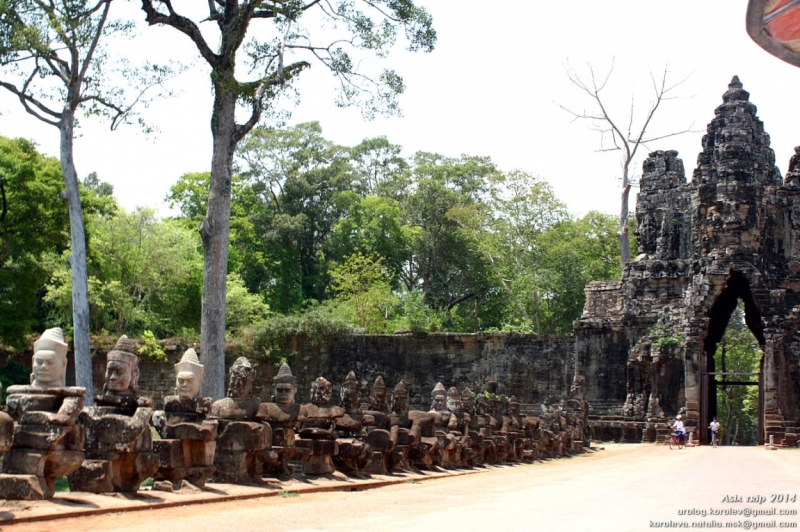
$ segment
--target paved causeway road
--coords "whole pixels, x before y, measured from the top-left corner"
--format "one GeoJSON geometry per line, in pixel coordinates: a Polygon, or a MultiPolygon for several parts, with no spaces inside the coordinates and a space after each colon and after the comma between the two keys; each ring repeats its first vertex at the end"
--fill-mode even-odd
{"type": "Polygon", "coordinates": [[[503,468],[491,472],[387,487],[363,492],[308,494],[290,498],[275,497],[25,524],[2,528],[17,531],[48,531],[97,530],[187,532],[339,530],[343,531],[404,530],[419,532],[430,530],[487,531],[506,530],[621,532],[698,526],[704,529],[733,523],[742,526],[726,530],[760,530],[759,525],[773,525],[776,530],[784,526],[800,531],[800,449],[772,451],[750,447],[697,448],[671,451],[665,446],[615,446],[599,453],[543,463],[503,468]],[[747,509],[761,511],[767,515],[746,515],[747,509]],[[710,515],[712,509],[729,514],[710,515]]]}

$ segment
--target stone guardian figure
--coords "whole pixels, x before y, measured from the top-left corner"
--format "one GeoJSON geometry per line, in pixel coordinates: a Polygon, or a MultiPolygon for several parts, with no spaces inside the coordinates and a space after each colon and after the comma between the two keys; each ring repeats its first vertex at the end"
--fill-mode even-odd
{"type": "Polygon", "coordinates": [[[96,405],[83,410],[77,422],[86,429],[85,459],[79,469],[67,476],[71,491],[84,491],[96,493],[119,492],[136,492],[143,480],[154,475],[159,467],[159,456],[153,450],[150,422],[153,412],[150,399],[138,396],[139,360],[128,337],[122,335],[113,350],[108,353],[105,382],[101,395],[96,397],[96,405]]]}
{"type": "Polygon", "coordinates": [[[263,476],[277,461],[278,457],[272,449],[273,428],[258,417],[260,404],[260,400],[251,393],[256,373],[250,362],[245,357],[239,357],[229,369],[229,383],[228,396],[213,403],[211,407],[211,417],[219,421],[219,426],[214,457],[215,471],[211,480],[218,482],[240,484],[260,484],[263,476]]]}
{"type": "Polygon", "coordinates": [[[154,442],[154,449],[160,456],[160,467],[154,479],[171,482],[173,489],[179,489],[184,480],[197,487],[203,487],[206,481],[214,472],[214,460],[218,427],[219,421],[207,419],[211,411],[212,402],[210,397],[200,397],[204,369],[194,349],[190,348],[183,355],[180,361],[174,366],[176,377],[175,395],[164,397],[165,425],[163,429],[164,439],[154,442]]]}
{"type": "MultiPolygon", "coordinates": [[[[9,414],[17,421],[13,446],[3,459],[3,473],[0,477],[0,498],[29,500],[51,498],[55,490],[55,479],[70,474],[81,466],[85,458],[84,451],[85,429],[76,423],[84,405],[85,388],[66,387],[67,353],[68,348],[60,328],[47,329],[34,344],[31,380],[31,386],[9,386],[7,404],[9,414]]],[[[10,428],[0,415],[0,431],[4,432],[10,428]]]]}

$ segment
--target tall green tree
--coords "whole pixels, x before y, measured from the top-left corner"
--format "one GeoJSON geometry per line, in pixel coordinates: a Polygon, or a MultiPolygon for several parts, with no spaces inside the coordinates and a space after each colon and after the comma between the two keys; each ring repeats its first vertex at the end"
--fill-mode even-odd
{"type": "Polygon", "coordinates": [[[588,282],[620,279],[621,271],[619,260],[619,241],[617,237],[618,221],[612,216],[595,211],[591,211],[582,217],[564,219],[553,225],[541,238],[542,253],[540,267],[543,272],[539,304],[543,333],[571,333],[573,321],[580,317],[585,303],[585,288],[588,282]]]}
{"type": "Polygon", "coordinates": [[[391,274],[386,268],[380,256],[374,254],[369,256],[356,252],[342,264],[331,269],[331,275],[333,280],[331,288],[335,296],[332,302],[345,311],[352,322],[372,333],[384,333],[389,323],[389,317],[399,298],[393,293],[391,285],[391,274]]]}
{"type": "Polygon", "coordinates": [[[168,26],[188,37],[211,69],[211,80],[214,97],[211,124],[213,142],[210,188],[206,214],[200,226],[204,249],[203,315],[201,329],[201,356],[206,367],[204,388],[214,399],[224,396],[225,299],[231,214],[231,189],[234,153],[237,145],[259,121],[265,108],[283,94],[294,79],[314,61],[321,63],[341,82],[338,103],[342,105],[360,104],[368,116],[378,111],[397,112],[396,96],[404,90],[403,79],[390,69],[372,77],[358,71],[350,53],[359,49],[384,54],[394,42],[399,29],[404,31],[411,50],[432,51],[436,38],[429,13],[409,0],[339,0],[333,3],[314,0],[246,0],[210,1],[206,12],[195,20],[177,12],[171,0],[142,0],[148,24],[168,26]],[[199,26],[201,20],[215,22],[218,31],[210,43],[199,26]],[[237,124],[236,109],[240,105],[248,110],[248,118],[237,124]],[[237,71],[237,63],[248,68],[253,77],[243,82],[241,66],[237,71]],[[324,32],[320,27],[332,23],[324,32]]]}
{"type": "MultiPolygon", "coordinates": [[[[92,387],[89,329],[89,301],[85,233],[78,178],[73,156],[74,131],[79,111],[108,116],[113,127],[128,120],[131,115],[131,105],[122,101],[123,91],[106,86],[109,76],[102,40],[112,33],[126,30],[128,25],[110,22],[109,16],[112,0],[16,0],[3,3],[0,13],[0,86],[17,97],[25,110],[37,119],[58,129],[60,137],[60,160],[65,189],[63,196],[67,203],[70,218],[71,250],[69,258],[72,275],[72,297],[76,384],[88,389],[92,387]]],[[[148,71],[155,76],[144,82],[143,89],[159,83],[166,71],[156,69],[148,71]]],[[[90,393],[86,403],[93,403],[90,393]]],[[[141,92],[132,101],[140,100],[141,92]]]]}
{"type": "Polygon", "coordinates": [[[350,161],[350,150],[325,139],[318,123],[312,122],[286,128],[256,128],[239,149],[241,175],[244,183],[240,196],[249,204],[248,218],[253,223],[256,235],[261,235],[263,256],[276,280],[267,292],[269,307],[282,312],[297,310],[310,300],[322,301],[326,296],[330,280],[328,264],[341,256],[330,240],[335,224],[360,201],[362,189],[355,178],[350,161]]]}
{"type": "Polygon", "coordinates": [[[401,271],[401,280],[409,291],[420,290],[427,305],[445,311],[455,320],[454,310],[470,305],[471,310],[464,318],[471,321],[472,329],[479,329],[480,301],[491,287],[491,272],[483,255],[475,247],[470,236],[460,229],[466,212],[485,209],[489,187],[487,182],[497,169],[488,157],[463,156],[457,159],[430,153],[420,152],[415,154],[412,166],[412,190],[402,202],[405,224],[415,228],[415,237],[412,246],[412,258],[401,271]]]}
{"type": "Polygon", "coordinates": [[[67,210],[59,196],[63,185],[59,160],[41,155],[32,142],[22,139],[11,139],[0,137],[0,341],[9,345],[24,346],[26,337],[37,324],[38,295],[50,274],[48,255],[61,253],[69,245],[69,223],[67,210]]]}
{"type": "MultiPolygon", "coordinates": [[[[90,265],[90,315],[93,329],[99,332],[139,334],[148,329],[163,337],[179,332],[183,328],[190,329],[199,326],[199,304],[202,264],[198,234],[174,220],[159,220],[151,209],[141,208],[129,213],[119,207],[112,215],[87,216],[90,265]]],[[[69,273],[63,269],[55,271],[45,299],[55,307],[55,317],[66,323],[71,290],[69,273]]]]}

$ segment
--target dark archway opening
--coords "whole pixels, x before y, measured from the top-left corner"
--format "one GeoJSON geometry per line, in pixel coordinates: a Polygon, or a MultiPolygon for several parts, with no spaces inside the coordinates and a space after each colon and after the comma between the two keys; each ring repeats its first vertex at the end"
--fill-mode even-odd
{"type": "MultiPolygon", "coordinates": [[[[738,397],[737,401],[742,401],[743,386],[757,389],[749,393],[752,403],[757,403],[757,443],[763,443],[763,413],[760,380],[760,369],[763,362],[763,350],[765,345],[764,328],[760,312],[751,292],[748,280],[739,272],[732,272],[725,288],[719,295],[709,311],[706,333],[704,340],[704,360],[701,367],[700,412],[700,443],[708,443],[710,438],[707,428],[711,420],[722,413],[726,413],[727,421],[731,421],[731,401],[738,397]],[[722,346],[722,358],[718,350],[740,301],[743,308],[744,324],[752,335],[758,346],[756,353],[757,361],[751,353],[751,364],[744,369],[735,365],[725,365],[725,345],[722,346]],[[724,406],[725,412],[720,412],[719,406],[724,406]]],[[[727,440],[732,442],[731,433],[733,427],[725,427],[727,440]]],[[[739,326],[741,344],[741,333],[747,333],[739,326]]],[[[741,320],[741,313],[735,319],[741,320]]]]}

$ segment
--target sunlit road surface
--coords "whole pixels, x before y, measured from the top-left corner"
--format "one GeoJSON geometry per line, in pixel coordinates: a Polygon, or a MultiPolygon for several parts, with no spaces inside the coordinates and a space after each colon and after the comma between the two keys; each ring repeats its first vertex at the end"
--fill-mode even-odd
{"type": "Polygon", "coordinates": [[[569,531],[636,531],[678,528],[744,530],[777,529],[800,529],[800,460],[800,449],[769,451],[761,447],[702,447],[675,451],[660,445],[611,445],[607,450],[572,458],[511,467],[480,474],[392,486],[368,491],[309,494],[288,498],[275,497],[15,525],[7,529],[44,531],[105,530],[184,532],[345,530],[349,531],[396,530],[426,531],[431,530],[487,531],[504,530],[569,531]]]}

